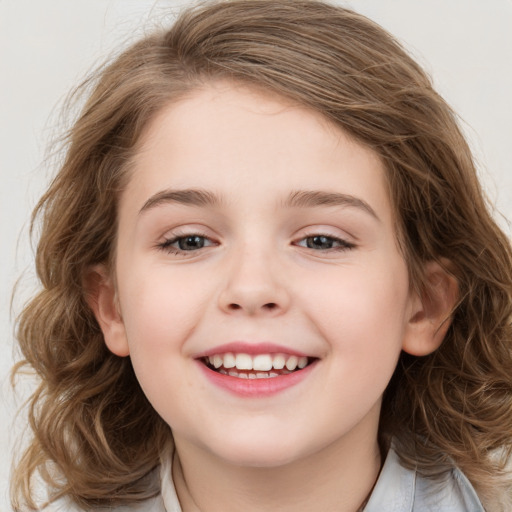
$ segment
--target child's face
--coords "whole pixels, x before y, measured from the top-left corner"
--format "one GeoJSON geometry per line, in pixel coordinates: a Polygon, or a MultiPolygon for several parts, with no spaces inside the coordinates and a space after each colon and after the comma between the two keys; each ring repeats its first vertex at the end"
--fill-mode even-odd
{"type": "MultiPolygon", "coordinates": [[[[138,379],[149,400],[173,430],[178,449],[188,447],[238,464],[273,466],[296,460],[345,443],[375,442],[382,395],[408,335],[417,300],[410,294],[407,267],[397,247],[393,216],[382,164],[372,151],[355,142],[318,115],[270,96],[225,83],[206,87],[160,113],[146,132],[128,185],[120,200],[116,268],[120,317],[106,334],[107,345],[116,353],[131,356],[138,379]],[[226,353],[249,353],[259,368],[257,378],[223,375],[207,367],[203,356],[207,353],[228,366],[234,363],[226,353]],[[268,371],[269,361],[279,367],[280,353],[293,368],[293,356],[308,357],[309,366],[283,377],[283,370],[268,371]]],[[[240,367],[248,357],[240,356],[240,367]]]]}

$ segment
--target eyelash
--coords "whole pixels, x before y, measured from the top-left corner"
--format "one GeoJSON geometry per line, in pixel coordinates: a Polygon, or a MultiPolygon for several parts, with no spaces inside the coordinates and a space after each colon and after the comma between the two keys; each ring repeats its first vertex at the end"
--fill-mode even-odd
{"type": "MultiPolygon", "coordinates": [[[[179,243],[181,241],[186,239],[199,238],[203,240],[207,240],[211,241],[207,236],[197,233],[191,233],[189,234],[178,235],[168,239],[166,239],[161,243],[158,244],[157,247],[162,250],[171,254],[182,255],[187,255],[205,247],[205,246],[200,247],[196,249],[189,250],[181,249],[178,247],[173,247],[173,244],[179,243]]],[[[214,242],[206,246],[207,247],[211,246],[216,245],[214,242]]]]}
{"type": "Polygon", "coordinates": [[[314,234],[309,234],[301,238],[296,244],[297,245],[316,251],[317,250],[310,247],[298,244],[298,242],[310,240],[315,238],[320,239],[326,240],[332,243],[339,244],[337,247],[330,247],[322,250],[321,252],[332,252],[345,251],[353,249],[357,246],[356,245],[343,239],[331,235],[319,233],[312,233],[314,234]]]}
{"type": "MultiPolygon", "coordinates": [[[[197,233],[191,233],[175,236],[165,240],[157,245],[158,248],[170,254],[181,255],[188,255],[206,247],[217,245],[216,243],[211,241],[207,236],[197,233]],[[203,245],[195,249],[181,249],[178,247],[173,247],[173,245],[187,239],[191,239],[194,238],[203,240],[203,245]],[[204,241],[213,242],[208,245],[204,246],[204,241]]],[[[302,247],[307,248],[316,252],[336,252],[350,250],[356,248],[355,244],[349,242],[340,238],[325,234],[317,233],[304,236],[293,244],[302,247]],[[323,242],[328,242],[332,244],[338,244],[338,247],[330,247],[318,250],[307,245],[302,245],[298,242],[306,241],[311,240],[316,238],[323,242]]]]}

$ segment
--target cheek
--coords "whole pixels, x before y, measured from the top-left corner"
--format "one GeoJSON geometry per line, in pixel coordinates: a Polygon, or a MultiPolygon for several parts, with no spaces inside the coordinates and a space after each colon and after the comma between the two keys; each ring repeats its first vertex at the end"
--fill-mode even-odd
{"type": "Polygon", "coordinates": [[[207,292],[201,282],[189,280],[179,272],[171,272],[164,268],[145,269],[143,273],[138,273],[136,268],[132,268],[130,273],[126,275],[123,289],[119,291],[122,298],[121,307],[130,353],[133,359],[158,359],[170,350],[180,350],[182,344],[196,324],[201,315],[204,296],[207,292]]]}
{"type": "Polygon", "coordinates": [[[156,410],[161,413],[166,421],[174,426],[176,419],[170,412],[179,411],[188,404],[194,404],[194,384],[185,370],[190,363],[187,359],[184,349],[185,344],[203,314],[196,284],[193,286],[176,276],[162,271],[153,272],[145,270],[143,279],[138,279],[135,267],[125,279],[122,294],[123,301],[121,305],[125,328],[132,364],[138,380],[145,394],[156,410]],[[179,393],[172,392],[179,389],[179,393]]]}
{"type": "Polygon", "coordinates": [[[325,339],[330,340],[331,350],[355,357],[367,358],[366,366],[378,365],[378,360],[395,359],[400,350],[406,324],[408,301],[408,286],[407,269],[403,263],[398,262],[391,266],[384,265],[368,268],[347,268],[334,279],[330,278],[322,282],[315,278],[314,282],[304,284],[309,293],[301,293],[307,303],[303,305],[304,310],[310,311],[310,317],[325,339]]]}

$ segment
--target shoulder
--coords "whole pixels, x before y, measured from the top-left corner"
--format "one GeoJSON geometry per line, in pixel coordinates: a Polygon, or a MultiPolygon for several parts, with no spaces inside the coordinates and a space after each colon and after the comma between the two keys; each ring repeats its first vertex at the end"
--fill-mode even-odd
{"type": "Polygon", "coordinates": [[[438,510],[442,510],[448,512],[484,512],[484,509],[474,489],[469,481],[461,471],[455,468],[438,479],[434,480],[417,475],[415,490],[415,498],[413,512],[432,512],[438,510]]]}
{"type": "MultiPolygon", "coordinates": [[[[165,507],[160,491],[155,497],[138,502],[133,502],[128,505],[112,506],[90,507],[82,508],[67,496],[64,496],[52,502],[45,507],[41,508],[41,512],[168,512],[165,507]]],[[[148,483],[155,492],[160,490],[160,465],[148,475],[148,483]]]]}
{"type": "Polygon", "coordinates": [[[157,497],[146,500],[142,502],[124,506],[112,507],[105,507],[90,509],[89,508],[85,509],[79,507],[67,498],[62,498],[50,504],[42,510],[45,512],[123,512],[166,512],[161,496],[157,496],[157,497]]]}
{"type": "Polygon", "coordinates": [[[162,458],[162,464],[155,469],[149,476],[149,481],[160,489],[160,493],[153,498],[123,506],[109,507],[81,508],[73,502],[69,497],[65,496],[51,503],[40,512],[181,512],[181,510],[172,479],[172,450],[168,456],[162,458]]]}
{"type": "Polygon", "coordinates": [[[456,468],[446,472],[438,478],[434,479],[421,476],[416,470],[406,468],[400,464],[398,456],[391,447],[382,470],[365,510],[365,512],[435,512],[441,510],[445,512],[484,512],[484,509],[475,491],[466,477],[456,468]]]}

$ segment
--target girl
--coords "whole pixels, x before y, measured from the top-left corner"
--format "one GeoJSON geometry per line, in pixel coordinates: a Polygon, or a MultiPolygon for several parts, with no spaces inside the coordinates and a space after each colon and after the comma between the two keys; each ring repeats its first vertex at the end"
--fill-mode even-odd
{"type": "Polygon", "coordinates": [[[43,479],[49,491],[47,510],[115,509],[164,511],[289,510],[353,511],[507,510],[511,482],[505,466],[512,450],[512,253],[510,244],[489,215],[469,150],[449,107],[435,92],[425,74],[388,33],[357,13],[313,0],[238,0],[208,4],[184,12],[170,30],[156,33],[136,43],[99,74],[81,114],[70,133],[65,162],[34,213],[42,227],[36,262],[43,289],[26,307],[18,322],[18,339],[27,363],[35,369],[41,380],[29,406],[34,439],[16,466],[12,482],[14,510],[39,509],[30,487],[35,476],[43,479]]]}

